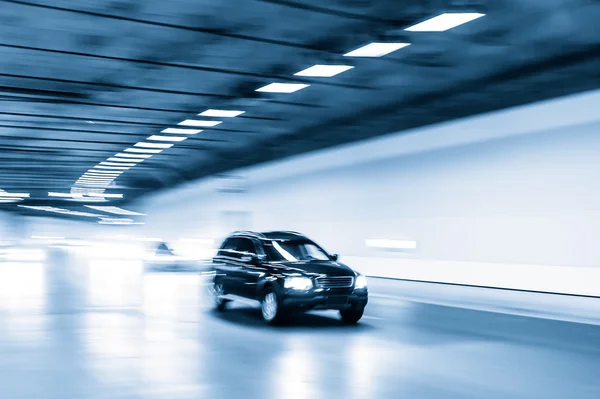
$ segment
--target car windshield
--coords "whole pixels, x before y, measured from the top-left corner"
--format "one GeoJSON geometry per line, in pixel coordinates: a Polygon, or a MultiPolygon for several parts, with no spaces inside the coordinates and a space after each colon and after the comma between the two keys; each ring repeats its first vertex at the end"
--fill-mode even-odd
{"type": "Polygon", "coordinates": [[[329,260],[329,255],[316,245],[308,241],[292,240],[272,240],[265,242],[264,246],[265,252],[269,260],[273,262],[279,262],[284,261],[293,262],[319,260],[329,260]]]}

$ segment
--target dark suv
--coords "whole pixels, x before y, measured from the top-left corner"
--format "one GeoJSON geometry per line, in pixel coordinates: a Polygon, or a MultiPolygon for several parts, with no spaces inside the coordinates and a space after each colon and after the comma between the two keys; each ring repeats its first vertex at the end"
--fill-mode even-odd
{"type": "Polygon", "coordinates": [[[360,320],[368,301],[368,291],[365,277],[337,261],[338,256],[329,254],[317,244],[301,234],[293,232],[276,231],[263,233],[245,232],[235,232],[223,242],[213,262],[215,273],[213,287],[217,310],[224,310],[228,302],[235,299],[250,300],[260,303],[263,317],[267,323],[277,322],[296,311],[323,310],[331,309],[338,310],[343,321],[347,323],[355,323],[360,320]]]}

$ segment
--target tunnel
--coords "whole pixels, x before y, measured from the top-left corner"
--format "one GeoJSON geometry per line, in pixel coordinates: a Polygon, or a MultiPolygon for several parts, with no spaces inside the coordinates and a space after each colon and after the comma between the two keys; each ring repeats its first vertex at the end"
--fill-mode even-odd
{"type": "Polygon", "coordinates": [[[195,398],[481,398],[600,399],[600,219],[600,3],[576,0],[360,1],[271,0],[193,1],[122,0],[118,1],[0,0],[0,398],[180,399],[195,398]]]}

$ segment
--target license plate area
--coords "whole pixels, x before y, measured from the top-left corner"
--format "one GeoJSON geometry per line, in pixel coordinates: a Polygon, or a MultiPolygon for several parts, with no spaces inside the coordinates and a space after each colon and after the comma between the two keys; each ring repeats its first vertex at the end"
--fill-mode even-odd
{"type": "Polygon", "coordinates": [[[329,305],[344,305],[348,303],[348,296],[331,296],[327,297],[326,302],[329,305]]]}

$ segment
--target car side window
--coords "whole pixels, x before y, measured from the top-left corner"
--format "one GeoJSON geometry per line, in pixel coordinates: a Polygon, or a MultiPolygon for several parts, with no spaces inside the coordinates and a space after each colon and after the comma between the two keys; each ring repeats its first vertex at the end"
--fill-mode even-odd
{"type": "Polygon", "coordinates": [[[240,238],[239,244],[236,249],[237,252],[243,254],[249,254],[256,255],[257,251],[255,246],[252,240],[247,238],[240,238]]]}
{"type": "Polygon", "coordinates": [[[219,256],[232,256],[237,247],[237,243],[238,239],[234,238],[228,238],[222,245],[220,249],[217,254],[219,256]]]}

